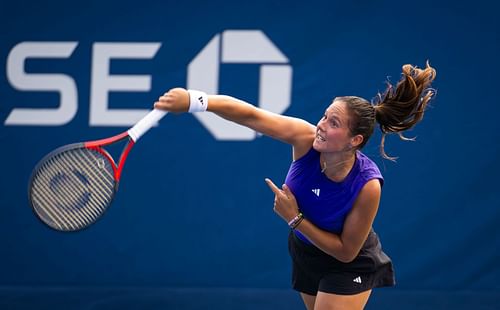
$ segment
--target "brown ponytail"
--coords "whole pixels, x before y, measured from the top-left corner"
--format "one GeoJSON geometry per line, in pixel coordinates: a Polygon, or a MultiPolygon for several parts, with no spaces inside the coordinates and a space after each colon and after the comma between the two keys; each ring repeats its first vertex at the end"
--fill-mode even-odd
{"type": "Polygon", "coordinates": [[[403,66],[403,76],[394,88],[389,82],[386,91],[382,94],[378,94],[375,104],[375,117],[379,125],[382,132],[382,138],[380,146],[380,152],[384,158],[392,160],[397,159],[387,155],[384,150],[385,136],[389,133],[397,133],[402,140],[413,140],[403,137],[402,132],[411,128],[423,118],[426,107],[431,98],[435,95],[435,91],[429,87],[436,75],[436,71],[427,63],[425,69],[420,69],[409,64],[403,66]]]}
{"type": "Polygon", "coordinates": [[[380,152],[383,157],[393,161],[397,158],[388,156],[384,151],[385,135],[391,133],[396,133],[404,140],[413,140],[403,137],[402,132],[411,128],[423,118],[425,109],[430,99],[434,96],[435,91],[429,87],[436,75],[436,71],[427,63],[425,69],[420,69],[411,65],[403,65],[403,76],[394,88],[389,82],[386,91],[382,94],[378,94],[373,104],[363,98],[352,96],[336,97],[334,101],[339,100],[345,102],[351,114],[349,124],[349,128],[353,136],[360,134],[364,138],[361,144],[356,148],[361,149],[367,143],[374,130],[375,122],[378,122],[382,133],[382,137],[380,147],[380,152]]]}

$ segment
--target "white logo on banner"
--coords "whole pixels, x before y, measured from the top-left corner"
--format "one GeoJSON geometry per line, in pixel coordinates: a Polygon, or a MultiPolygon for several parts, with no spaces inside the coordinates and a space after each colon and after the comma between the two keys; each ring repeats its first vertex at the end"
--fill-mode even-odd
{"type": "MultiPolygon", "coordinates": [[[[7,59],[7,78],[12,86],[16,89],[26,91],[51,91],[60,93],[60,103],[58,108],[14,108],[5,121],[5,125],[33,125],[56,126],[64,125],[73,119],[78,109],[78,95],[75,81],[71,76],[60,74],[42,74],[26,73],[25,68],[25,62],[29,59],[49,58],[54,59],[69,58],[77,46],[79,42],[21,42],[11,50],[7,59]]],[[[110,91],[121,91],[125,92],[138,91],[149,91],[151,87],[151,77],[147,75],[110,75],[110,64],[112,59],[152,59],[160,47],[161,43],[94,43],[92,51],[91,85],[90,98],[90,112],[89,125],[94,126],[129,126],[134,124],[149,112],[149,109],[108,109],[108,96],[110,91]]]]}
{"type": "MultiPolygon", "coordinates": [[[[269,39],[261,30],[227,30],[214,36],[209,42],[188,65],[187,88],[202,90],[211,94],[219,93],[219,70],[221,64],[258,64],[260,72],[259,83],[258,106],[276,113],[283,113],[290,105],[292,81],[292,69],[287,58],[269,39]]],[[[7,78],[12,87],[21,91],[42,91],[59,93],[60,100],[58,108],[14,108],[3,124],[8,125],[60,126],[69,123],[75,116],[78,110],[78,92],[76,83],[72,76],[64,74],[26,73],[25,62],[30,59],[63,59],[70,58],[79,42],[21,42],[12,48],[7,59],[7,78]]],[[[129,92],[138,91],[151,91],[151,75],[126,75],[110,74],[110,64],[113,59],[153,59],[162,43],[116,42],[112,43],[100,42],[93,44],[91,73],[89,126],[131,126],[150,111],[145,109],[118,109],[109,107],[109,93],[113,91],[129,92]]],[[[224,120],[210,113],[193,114],[217,140],[253,140],[257,134],[249,129],[224,120]]]]}
{"type": "Polygon", "coordinates": [[[77,89],[75,81],[69,75],[57,74],[30,74],[26,73],[24,64],[26,59],[31,58],[69,58],[77,46],[78,42],[22,42],[14,47],[9,54],[7,61],[7,65],[6,72],[9,83],[16,89],[26,91],[55,91],[60,93],[60,104],[58,108],[48,109],[40,108],[34,109],[26,108],[19,108],[13,109],[5,121],[5,125],[63,125],[72,120],[77,111],[77,89]]]}
{"type": "MultiPolygon", "coordinates": [[[[221,63],[256,64],[261,64],[260,71],[258,105],[267,110],[280,114],[286,110],[290,104],[292,77],[292,69],[287,58],[268,38],[265,34],[258,30],[226,30],[222,34],[217,34],[200,52],[191,62],[188,67],[188,73],[187,88],[200,90],[214,94],[218,93],[219,69],[221,63]]],[[[217,140],[253,140],[256,136],[256,132],[247,128],[222,119],[211,113],[195,113],[194,115],[212,134],[217,140]]]]}

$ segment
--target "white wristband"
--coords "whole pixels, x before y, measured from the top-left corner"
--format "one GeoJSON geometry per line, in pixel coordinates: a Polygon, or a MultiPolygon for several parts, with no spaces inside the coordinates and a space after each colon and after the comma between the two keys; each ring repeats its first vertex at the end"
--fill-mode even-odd
{"type": "Polygon", "coordinates": [[[203,112],[207,110],[208,104],[208,97],[206,93],[201,91],[189,89],[188,91],[190,99],[190,103],[188,112],[190,113],[197,112],[203,112]]]}

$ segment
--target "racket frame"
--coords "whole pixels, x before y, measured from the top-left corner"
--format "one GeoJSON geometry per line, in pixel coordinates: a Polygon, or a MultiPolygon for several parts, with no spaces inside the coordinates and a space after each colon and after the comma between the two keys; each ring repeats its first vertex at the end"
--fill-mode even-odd
{"type": "MultiPolygon", "coordinates": [[[[135,143],[126,130],[126,132],[107,138],[98,140],[83,142],[79,142],[66,145],[57,148],[45,155],[36,165],[33,170],[28,183],[28,193],[29,201],[33,211],[38,219],[43,223],[54,230],[68,232],[79,231],[92,225],[88,225],[79,229],[71,230],[61,230],[45,222],[35,209],[32,197],[33,181],[41,167],[50,159],[56,155],[75,149],[85,148],[94,151],[98,152],[104,156],[109,162],[113,170],[114,184],[111,200],[113,201],[118,188],[122,170],[129,153],[135,143]],[[121,154],[117,165],[113,158],[107,150],[102,147],[113,144],[121,141],[127,139],[128,137],[128,141],[121,154]]],[[[101,215],[96,220],[96,221],[103,216],[101,215]]],[[[110,202],[107,208],[111,205],[111,202],[110,202]]]]}
{"type": "Polygon", "coordinates": [[[102,154],[108,159],[111,164],[114,174],[116,191],[119,183],[124,164],[127,158],[130,151],[135,144],[135,142],[129,135],[127,131],[120,134],[108,138],[92,141],[84,142],[83,145],[86,148],[94,150],[102,154]],[[123,150],[121,154],[117,165],[113,158],[103,147],[126,139],[128,138],[128,141],[123,150]]]}
{"type": "MultiPolygon", "coordinates": [[[[110,198],[110,202],[106,208],[106,210],[110,207],[118,189],[119,182],[116,178],[117,168],[111,155],[104,149],[99,146],[100,145],[95,143],[104,140],[108,140],[110,141],[105,141],[108,145],[126,138],[127,134],[125,131],[125,137],[121,137],[123,133],[107,139],[85,142],[80,142],[64,145],[53,150],[44,156],[36,165],[32,171],[28,184],[28,198],[32,210],[38,220],[51,229],[61,232],[77,232],[87,228],[100,219],[105,212],[104,212],[93,222],[88,225],[75,229],[70,229],[66,230],[55,227],[46,222],[38,212],[32,199],[33,182],[40,168],[50,159],[56,155],[75,149],[88,148],[86,149],[97,151],[106,157],[109,161],[114,173],[114,185],[112,194],[110,198]],[[88,143],[90,147],[85,146],[88,143]]],[[[122,167],[126,156],[121,163],[122,167]]],[[[131,145],[127,152],[130,151],[131,145]]]]}
{"type": "Polygon", "coordinates": [[[117,135],[103,139],[84,142],[79,142],[65,145],[57,148],[45,155],[36,165],[32,171],[28,184],[28,196],[30,205],[37,218],[45,225],[57,231],[70,232],[80,231],[87,228],[100,219],[112,203],[116,194],[124,165],[129,153],[139,138],[155,125],[162,118],[168,113],[168,112],[154,109],[144,117],[130,129],[117,135]],[[110,201],[103,212],[91,223],[85,226],[75,229],[64,230],[53,226],[46,222],[38,213],[32,198],[33,182],[41,167],[51,158],[57,154],[69,151],[78,148],[85,148],[102,154],[109,162],[113,171],[114,184],[112,194],[110,201]],[[128,138],[128,140],[121,154],[117,164],[107,150],[102,147],[119,142],[128,138]]]}

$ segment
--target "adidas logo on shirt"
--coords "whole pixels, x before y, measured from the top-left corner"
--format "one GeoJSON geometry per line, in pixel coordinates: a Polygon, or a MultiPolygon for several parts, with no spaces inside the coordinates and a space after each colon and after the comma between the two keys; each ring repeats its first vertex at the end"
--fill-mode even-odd
{"type": "Polygon", "coordinates": [[[353,282],[355,282],[361,284],[362,282],[360,277],[359,276],[357,277],[354,279],[353,278],[353,282]]]}
{"type": "Polygon", "coordinates": [[[315,195],[319,197],[320,193],[320,189],[319,188],[317,189],[312,189],[312,191],[315,195]]]}

